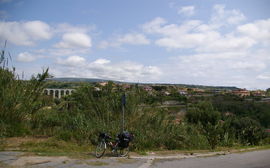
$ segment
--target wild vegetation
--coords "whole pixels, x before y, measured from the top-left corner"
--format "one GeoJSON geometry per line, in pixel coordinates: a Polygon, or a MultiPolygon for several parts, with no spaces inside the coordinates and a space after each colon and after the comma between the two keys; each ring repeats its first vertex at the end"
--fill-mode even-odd
{"type": "Polygon", "coordinates": [[[107,132],[115,136],[121,129],[121,96],[125,92],[127,99],[127,103],[125,109],[125,129],[135,134],[135,140],[132,146],[134,150],[175,149],[214,149],[218,146],[256,145],[268,142],[264,129],[269,127],[269,119],[270,111],[269,104],[263,103],[246,102],[242,100],[238,100],[231,97],[222,96],[211,99],[199,99],[195,101],[188,100],[185,96],[174,95],[164,96],[158,93],[165,88],[159,87],[154,88],[158,94],[150,95],[141,88],[135,85],[129,89],[125,90],[120,86],[112,82],[108,82],[107,86],[99,86],[101,90],[96,89],[97,85],[85,83],[81,84],[72,95],[54,100],[50,97],[43,94],[43,90],[46,84],[45,79],[49,77],[48,69],[26,81],[22,80],[16,73],[15,68],[8,66],[4,50],[1,52],[0,66],[0,137],[9,137],[30,135],[31,136],[45,136],[70,142],[74,142],[79,145],[95,145],[97,142],[97,136],[99,132],[107,132]],[[184,103],[186,110],[186,117],[179,120],[176,116],[168,113],[168,109],[156,106],[166,100],[176,100],[184,103]]]}

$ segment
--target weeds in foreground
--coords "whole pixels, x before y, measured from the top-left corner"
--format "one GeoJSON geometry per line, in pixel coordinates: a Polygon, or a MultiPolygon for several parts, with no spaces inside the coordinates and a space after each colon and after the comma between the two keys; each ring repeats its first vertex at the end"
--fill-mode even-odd
{"type": "Polygon", "coordinates": [[[88,158],[92,156],[93,146],[89,144],[79,145],[77,143],[71,142],[67,142],[62,140],[58,140],[54,138],[49,138],[44,141],[38,141],[34,140],[20,144],[19,148],[24,151],[27,152],[33,153],[42,156],[68,156],[76,158],[88,158]]]}

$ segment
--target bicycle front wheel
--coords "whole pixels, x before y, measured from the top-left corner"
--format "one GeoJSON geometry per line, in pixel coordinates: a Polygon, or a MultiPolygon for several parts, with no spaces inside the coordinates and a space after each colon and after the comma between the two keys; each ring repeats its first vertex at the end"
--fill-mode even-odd
{"type": "Polygon", "coordinates": [[[129,151],[129,147],[125,148],[122,148],[118,149],[118,156],[121,157],[126,157],[128,155],[129,151]]]}
{"type": "Polygon", "coordinates": [[[96,148],[95,155],[98,159],[99,158],[103,156],[105,152],[106,148],[106,143],[103,141],[101,141],[97,146],[96,148]]]}

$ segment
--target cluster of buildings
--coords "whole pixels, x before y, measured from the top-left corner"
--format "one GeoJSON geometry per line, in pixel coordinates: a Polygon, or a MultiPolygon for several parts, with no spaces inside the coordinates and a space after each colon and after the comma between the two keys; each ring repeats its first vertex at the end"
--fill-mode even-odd
{"type": "MultiPolygon", "coordinates": [[[[180,95],[187,96],[212,96],[218,94],[230,94],[235,95],[241,97],[247,97],[251,96],[256,97],[266,97],[267,95],[266,91],[262,90],[258,90],[250,91],[246,89],[212,89],[206,88],[208,89],[196,88],[178,87],[173,87],[177,89],[177,91],[180,95]]],[[[154,90],[152,86],[150,85],[147,85],[143,86],[143,89],[148,92],[152,92],[154,90]]],[[[170,89],[166,89],[168,90],[163,91],[164,95],[170,95],[170,89]]]]}
{"type": "MultiPolygon", "coordinates": [[[[262,90],[258,90],[250,91],[246,89],[239,89],[235,88],[231,89],[229,88],[207,87],[199,87],[201,88],[193,87],[189,87],[177,85],[154,84],[135,84],[141,89],[142,89],[150,94],[161,93],[165,96],[168,96],[172,94],[178,94],[184,96],[213,96],[219,94],[230,94],[235,95],[241,97],[251,97],[249,96],[258,97],[266,97],[267,95],[266,91],[262,90]]],[[[71,94],[71,92],[75,89],[45,89],[44,91],[46,95],[53,95],[53,97],[59,97],[71,94]]],[[[122,88],[124,90],[128,90],[135,86],[134,84],[122,83],[113,83],[113,86],[115,90],[118,86],[118,88],[122,88]]],[[[107,82],[100,82],[96,84],[95,89],[97,91],[99,91],[109,83],[107,82]]]]}
{"type": "Polygon", "coordinates": [[[237,95],[241,97],[253,96],[258,97],[265,97],[266,95],[266,91],[261,90],[257,90],[251,91],[244,89],[238,89],[240,90],[236,90],[232,91],[232,94],[237,95]]]}
{"type": "MultiPolygon", "coordinates": [[[[246,89],[226,89],[206,88],[199,88],[193,87],[195,88],[183,87],[175,85],[170,85],[146,84],[139,84],[138,86],[144,90],[149,93],[155,92],[155,87],[157,86],[161,86],[166,88],[161,91],[164,95],[168,95],[167,96],[171,94],[172,90],[175,92],[176,90],[180,95],[187,96],[212,96],[216,94],[230,94],[235,95],[241,97],[246,97],[250,96],[259,97],[266,97],[267,95],[266,91],[262,90],[255,90],[251,91],[246,89]]],[[[119,84],[122,88],[126,90],[131,88],[132,86],[132,84],[119,84]]],[[[102,82],[98,84],[101,86],[107,86],[105,85],[109,82],[102,82]]]]}

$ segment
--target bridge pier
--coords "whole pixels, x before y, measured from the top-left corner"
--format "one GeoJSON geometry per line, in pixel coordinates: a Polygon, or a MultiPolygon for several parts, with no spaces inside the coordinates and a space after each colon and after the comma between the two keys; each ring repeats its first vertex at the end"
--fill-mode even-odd
{"type": "Polygon", "coordinates": [[[44,92],[45,95],[53,95],[51,96],[55,99],[56,98],[61,99],[61,97],[65,97],[67,95],[71,95],[72,93],[75,89],[59,89],[49,88],[45,88],[43,92],[44,92]]]}

